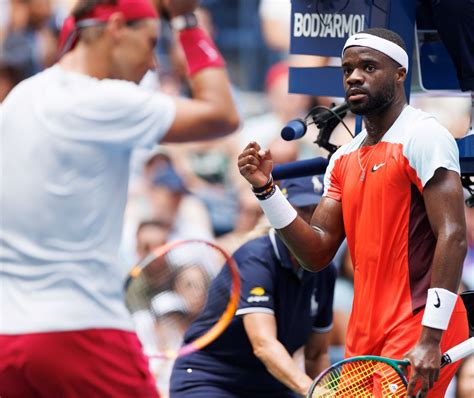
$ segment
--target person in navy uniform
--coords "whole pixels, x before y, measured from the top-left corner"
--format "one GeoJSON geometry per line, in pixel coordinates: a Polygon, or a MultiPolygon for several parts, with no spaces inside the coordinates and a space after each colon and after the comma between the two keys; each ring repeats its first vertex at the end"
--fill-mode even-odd
{"type": "MultiPolygon", "coordinates": [[[[202,350],[181,358],[175,362],[171,378],[170,398],[199,398],[276,397],[280,398],[295,397],[306,394],[314,377],[329,365],[328,350],[328,333],[331,329],[333,316],[333,299],[336,271],[332,264],[321,272],[311,273],[303,269],[272,228],[267,235],[249,241],[241,246],[233,255],[238,265],[242,282],[240,302],[236,314],[228,327],[219,338],[202,350]],[[304,347],[304,372],[292,356],[300,347],[304,347]]],[[[308,222],[323,193],[322,178],[316,176],[289,179],[282,182],[281,187],[287,198],[300,215],[308,222]]],[[[201,315],[196,319],[185,334],[184,342],[188,343],[204,333],[219,317],[222,311],[216,311],[216,303],[219,289],[231,279],[225,268],[212,284],[207,305],[201,315]]]]}

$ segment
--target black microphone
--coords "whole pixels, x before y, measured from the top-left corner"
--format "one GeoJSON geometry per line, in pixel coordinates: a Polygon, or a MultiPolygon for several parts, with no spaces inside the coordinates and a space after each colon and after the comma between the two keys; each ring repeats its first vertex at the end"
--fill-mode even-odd
{"type": "Polygon", "coordinates": [[[345,115],[349,107],[348,102],[344,102],[340,104],[319,112],[311,112],[310,114],[318,128],[320,128],[320,124],[324,124],[334,118],[342,119],[345,115]]]}
{"type": "Polygon", "coordinates": [[[308,120],[311,115],[312,122],[319,128],[334,118],[342,119],[349,108],[349,106],[346,101],[331,108],[327,108],[323,106],[317,106],[312,109],[304,119],[292,119],[281,131],[281,137],[288,142],[303,137],[307,130],[308,120]]]}

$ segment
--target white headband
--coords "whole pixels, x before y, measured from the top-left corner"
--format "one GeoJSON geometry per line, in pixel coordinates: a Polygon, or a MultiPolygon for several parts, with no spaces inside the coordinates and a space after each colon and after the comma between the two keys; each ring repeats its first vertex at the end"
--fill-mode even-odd
{"type": "Polygon", "coordinates": [[[409,58],[407,52],[403,48],[396,44],[390,41],[377,36],[365,33],[356,33],[347,39],[343,49],[342,54],[343,55],[346,48],[353,46],[358,46],[367,47],[379,51],[383,53],[404,67],[408,73],[409,58]]]}

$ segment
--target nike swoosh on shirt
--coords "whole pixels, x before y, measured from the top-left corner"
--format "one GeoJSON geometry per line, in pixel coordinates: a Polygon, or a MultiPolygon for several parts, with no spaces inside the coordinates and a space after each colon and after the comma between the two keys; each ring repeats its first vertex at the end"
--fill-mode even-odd
{"type": "Polygon", "coordinates": [[[383,163],[377,165],[377,164],[373,166],[372,171],[373,172],[377,171],[378,169],[385,165],[385,162],[383,163]]]}

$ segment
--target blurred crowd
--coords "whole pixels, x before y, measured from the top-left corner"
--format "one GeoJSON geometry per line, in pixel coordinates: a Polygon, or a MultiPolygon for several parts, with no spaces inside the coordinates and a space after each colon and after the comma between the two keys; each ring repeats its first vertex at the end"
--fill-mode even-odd
{"type": "MultiPolygon", "coordinates": [[[[280,137],[280,130],[289,120],[305,116],[313,106],[343,102],[341,98],[312,97],[288,93],[288,67],[310,61],[312,65],[322,65],[334,61],[315,57],[309,61],[289,57],[290,0],[239,0],[203,1],[198,13],[200,23],[216,41],[224,55],[234,85],[233,89],[243,122],[237,133],[218,141],[157,146],[152,152],[136,152],[131,163],[131,175],[120,256],[125,269],[129,268],[153,249],[168,241],[194,238],[215,241],[231,253],[248,239],[269,230],[258,202],[238,173],[236,162],[238,153],[251,139],[271,149],[275,163],[285,163],[316,156],[327,156],[327,152],[313,144],[317,134],[315,126],[299,141],[285,142],[280,137]],[[249,39],[247,15],[255,18],[252,35],[249,39]],[[226,7],[239,12],[228,12],[225,18],[235,18],[232,22],[221,20],[226,7]],[[247,47],[250,54],[243,58],[247,47]],[[253,79],[244,75],[253,74],[253,79]]],[[[0,104],[12,88],[26,78],[55,63],[60,26],[75,0],[0,0],[0,104]]],[[[141,84],[145,90],[160,90],[175,95],[188,95],[184,56],[175,42],[168,24],[163,20],[161,38],[157,47],[159,70],[147,73],[141,84]]],[[[435,115],[457,139],[466,134],[470,121],[470,100],[462,96],[433,96],[422,93],[413,93],[411,104],[435,115]]],[[[339,273],[335,292],[332,360],[340,359],[352,300],[352,262],[344,244],[335,260],[339,273]]],[[[469,247],[463,274],[462,290],[474,289],[474,209],[466,207],[466,215],[469,247]]],[[[458,397],[472,396],[474,360],[470,358],[460,370],[458,397]]],[[[342,126],[337,126],[331,141],[338,146],[352,138],[342,126]]],[[[184,311],[178,302],[161,308],[157,313],[184,311]]],[[[349,114],[344,121],[353,132],[355,124],[354,118],[349,114]]]]}

